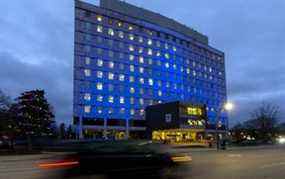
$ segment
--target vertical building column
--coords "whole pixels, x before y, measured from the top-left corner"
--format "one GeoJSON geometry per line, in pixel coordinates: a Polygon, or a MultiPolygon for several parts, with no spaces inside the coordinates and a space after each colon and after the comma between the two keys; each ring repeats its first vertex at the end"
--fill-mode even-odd
{"type": "Polygon", "coordinates": [[[129,137],[129,119],[126,119],[126,126],[125,139],[128,139],[129,137]]]}
{"type": "Polygon", "coordinates": [[[107,120],[108,119],[104,118],[104,125],[103,129],[104,127],[103,132],[103,138],[106,139],[107,139],[107,120]]]}
{"type": "Polygon", "coordinates": [[[83,139],[83,132],[82,129],[83,131],[82,123],[82,119],[83,121],[82,116],[80,116],[79,119],[79,123],[78,132],[78,136],[79,140],[83,139]]]}

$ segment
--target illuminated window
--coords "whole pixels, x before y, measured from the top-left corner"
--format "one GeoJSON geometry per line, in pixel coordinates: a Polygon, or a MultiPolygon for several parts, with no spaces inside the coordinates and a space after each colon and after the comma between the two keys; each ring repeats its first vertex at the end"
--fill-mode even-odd
{"type": "Polygon", "coordinates": [[[84,73],[86,77],[90,77],[91,75],[91,70],[90,69],[86,69],[85,68],[84,73]]]}
{"type": "Polygon", "coordinates": [[[109,62],[109,68],[114,68],[114,62],[109,62]]]}
{"type": "Polygon", "coordinates": [[[188,67],[186,70],[187,75],[188,74],[190,74],[190,69],[188,67]]]}
{"type": "Polygon", "coordinates": [[[129,77],[129,82],[134,82],[134,77],[132,76],[129,77]]]}
{"type": "Polygon", "coordinates": [[[153,54],[152,49],[148,49],[148,55],[152,55],[153,54]]]}
{"type": "Polygon", "coordinates": [[[121,104],[124,104],[124,97],[120,97],[120,100],[119,100],[121,104]]]}
{"type": "Polygon", "coordinates": [[[133,109],[130,110],[130,115],[134,115],[135,114],[135,110],[133,109]]]}
{"type": "Polygon", "coordinates": [[[113,96],[109,96],[108,99],[109,104],[110,103],[114,103],[114,97],[113,96]]]}
{"type": "Polygon", "coordinates": [[[109,114],[111,114],[115,111],[111,108],[109,108],[108,111],[109,114]]]}
{"type": "Polygon", "coordinates": [[[131,87],[130,89],[130,93],[133,93],[131,94],[135,93],[135,91],[134,87],[131,87]]]}
{"type": "Polygon", "coordinates": [[[139,47],[139,53],[143,53],[143,47],[139,47]]]}
{"type": "Polygon", "coordinates": [[[162,96],[162,91],[159,90],[158,92],[158,96],[162,96]]]}
{"type": "Polygon", "coordinates": [[[133,45],[129,45],[129,51],[134,51],[134,46],[133,45]]]}
{"type": "Polygon", "coordinates": [[[128,30],[133,30],[133,26],[129,25],[128,30]]]}
{"type": "Polygon", "coordinates": [[[118,22],[117,24],[120,28],[121,26],[122,28],[123,24],[122,22],[118,22]]]}
{"type": "Polygon", "coordinates": [[[97,32],[98,32],[102,33],[103,31],[103,27],[100,25],[98,25],[97,28],[97,32]]]}
{"type": "Polygon", "coordinates": [[[101,107],[98,107],[97,110],[98,114],[101,114],[103,111],[101,107]]]}
{"type": "Polygon", "coordinates": [[[97,78],[103,78],[103,72],[101,71],[97,71],[97,78]]]}
{"type": "Polygon", "coordinates": [[[150,86],[153,86],[154,81],[153,83],[153,79],[150,78],[148,81],[150,86]]]}
{"type": "Polygon", "coordinates": [[[212,68],[210,66],[209,68],[209,72],[212,72],[212,68]]]}
{"type": "Polygon", "coordinates": [[[111,28],[109,28],[108,31],[108,35],[114,36],[114,30],[111,28]]]}
{"type": "Polygon", "coordinates": [[[97,61],[97,66],[102,67],[103,65],[103,60],[99,59],[97,61]]]}
{"type": "Polygon", "coordinates": [[[91,61],[90,57],[85,57],[85,63],[86,65],[90,65],[91,61]]]}
{"type": "Polygon", "coordinates": [[[177,50],[175,46],[173,46],[173,51],[176,52],[177,50]]]}
{"type": "Polygon", "coordinates": [[[134,65],[130,65],[130,71],[133,72],[134,72],[135,68],[134,65]]]}
{"type": "Polygon", "coordinates": [[[144,105],[144,100],[145,99],[141,98],[139,100],[140,105],[144,105]]]}
{"type": "Polygon", "coordinates": [[[139,67],[139,71],[140,73],[144,73],[144,68],[143,67],[139,67]]]}
{"type": "Polygon", "coordinates": [[[125,113],[125,108],[120,108],[120,113],[123,114],[125,113]]]}
{"type": "Polygon", "coordinates": [[[119,76],[119,80],[122,81],[126,80],[125,79],[125,75],[121,74],[119,76]]]}
{"type": "Polygon", "coordinates": [[[196,77],[196,71],[195,70],[192,72],[194,77],[195,75],[196,77]]]}
{"type": "Polygon", "coordinates": [[[124,38],[124,32],[123,31],[119,31],[118,34],[118,35],[120,38],[124,38]]]}
{"type": "Polygon", "coordinates": [[[130,55],[129,58],[130,61],[133,61],[135,57],[134,55],[130,55]]]}
{"type": "Polygon", "coordinates": [[[167,61],[165,64],[166,69],[167,68],[169,68],[169,63],[167,61]]]}
{"type": "Polygon", "coordinates": [[[181,65],[180,71],[183,72],[184,70],[184,69],[181,65]]]}
{"type": "Polygon", "coordinates": [[[168,53],[165,53],[165,58],[167,59],[171,58],[170,57],[168,53]]]}
{"type": "Polygon", "coordinates": [[[108,78],[109,80],[113,80],[114,78],[114,74],[112,73],[108,73],[108,78]]]}
{"type": "Polygon", "coordinates": [[[148,39],[147,43],[148,45],[152,45],[152,40],[150,39],[148,39]]]}
{"type": "Polygon", "coordinates": [[[97,21],[101,22],[102,20],[102,16],[98,15],[97,15],[96,19],[97,17],[97,21]]]}
{"type": "Polygon", "coordinates": [[[103,90],[103,84],[102,83],[98,83],[96,84],[97,90],[103,90]]]}
{"type": "Polygon", "coordinates": [[[169,88],[170,86],[170,82],[166,82],[166,87],[169,88]]]}
{"type": "Polygon", "coordinates": [[[144,115],[144,109],[142,109],[141,108],[140,113],[141,116],[144,115]]]}
{"type": "Polygon", "coordinates": [[[91,106],[84,106],[84,112],[86,113],[90,113],[91,111],[91,106]]]}
{"type": "Polygon", "coordinates": [[[144,78],[140,78],[139,80],[141,84],[144,84],[144,78]]]}
{"type": "Polygon", "coordinates": [[[133,34],[129,34],[129,38],[130,40],[134,40],[134,35],[133,34]]]}
{"type": "Polygon", "coordinates": [[[135,100],[132,96],[130,99],[130,104],[134,104],[135,100]]]}
{"type": "Polygon", "coordinates": [[[177,84],[174,83],[173,85],[175,90],[177,89],[177,84]]]}
{"type": "Polygon", "coordinates": [[[148,61],[149,65],[151,65],[153,63],[151,58],[149,58],[148,61]]]}
{"type": "Polygon", "coordinates": [[[103,96],[101,95],[97,95],[97,100],[98,102],[102,102],[103,100],[103,96]]]}
{"type": "Polygon", "coordinates": [[[159,56],[157,57],[161,56],[161,55],[160,51],[157,51],[156,56],[159,56]]]}
{"type": "Polygon", "coordinates": [[[143,41],[143,37],[139,36],[141,37],[138,38],[140,43],[143,43],[144,39],[143,41]]]}
{"type": "Polygon", "coordinates": [[[173,68],[176,70],[177,69],[177,65],[175,64],[173,64],[173,68]]]}
{"type": "Polygon", "coordinates": [[[144,63],[144,58],[143,57],[139,57],[139,61],[140,63],[144,63]]]}
{"type": "Polygon", "coordinates": [[[166,42],[165,45],[165,49],[169,49],[169,46],[166,42]]]}
{"type": "Polygon", "coordinates": [[[91,94],[89,93],[85,93],[84,96],[84,100],[89,101],[91,100],[91,94]]]}

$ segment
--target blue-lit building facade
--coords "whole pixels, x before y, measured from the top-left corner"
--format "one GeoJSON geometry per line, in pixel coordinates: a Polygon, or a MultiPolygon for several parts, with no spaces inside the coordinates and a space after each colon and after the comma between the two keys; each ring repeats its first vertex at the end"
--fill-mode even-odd
{"type": "Polygon", "coordinates": [[[142,136],[145,130],[145,110],[147,106],[175,101],[180,101],[193,104],[204,105],[207,113],[207,121],[206,128],[210,130],[215,128],[218,120],[220,129],[225,129],[227,125],[227,117],[225,113],[218,114],[221,106],[226,100],[226,86],[224,53],[209,46],[207,37],[192,29],[173,20],[153,12],[116,0],[101,0],[99,7],[80,1],[75,1],[75,36],[74,69],[74,123],[77,127],[79,137],[89,138],[112,137],[118,138],[142,136]]]}

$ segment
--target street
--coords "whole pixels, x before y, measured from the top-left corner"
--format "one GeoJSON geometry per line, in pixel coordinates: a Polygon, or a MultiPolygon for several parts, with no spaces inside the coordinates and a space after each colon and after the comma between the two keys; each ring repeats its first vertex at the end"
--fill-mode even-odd
{"type": "MultiPolygon", "coordinates": [[[[262,178],[271,179],[285,178],[285,146],[274,146],[266,147],[236,148],[225,151],[221,151],[197,149],[195,150],[185,148],[181,149],[176,149],[182,151],[191,153],[193,160],[192,164],[188,166],[187,165],[188,171],[177,171],[188,174],[184,178],[205,179],[219,179],[223,178],[232,179],[238,178],[249,179],[262,178]]],[[[52,173],[47,173],[42,171],[37,168],[37,164],[46,159],[54,155],[55,154],[42,154],[40,155],[12,156],[0,156],[0,179],[16,179],[20,178],[23,179],[44,178],[52,178],[52,173]]]]}

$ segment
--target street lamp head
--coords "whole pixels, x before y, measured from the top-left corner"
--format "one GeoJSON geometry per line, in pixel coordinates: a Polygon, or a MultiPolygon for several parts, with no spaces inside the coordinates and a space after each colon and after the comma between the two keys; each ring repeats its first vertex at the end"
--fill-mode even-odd
{"type": "Polygon", "coordinates": [[[224,104],[224,109],[227,111],[231,111],[234,107],[233,103],[228,102],[224,104]]]}

